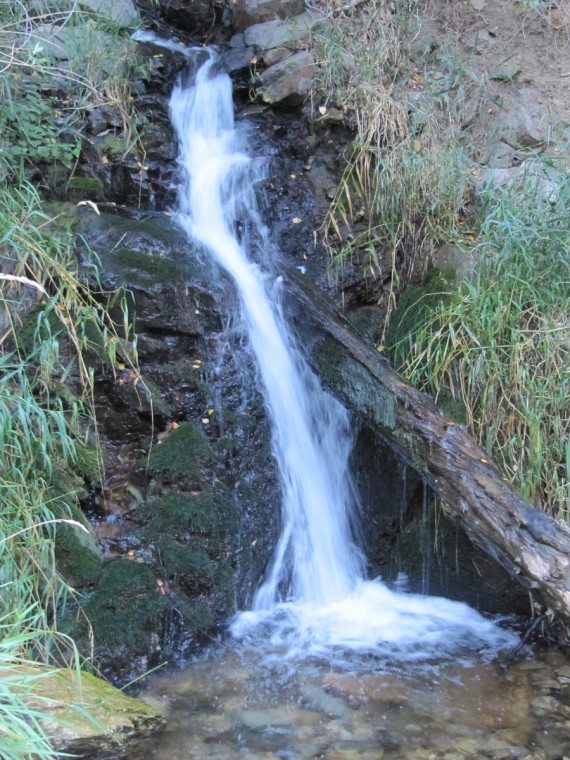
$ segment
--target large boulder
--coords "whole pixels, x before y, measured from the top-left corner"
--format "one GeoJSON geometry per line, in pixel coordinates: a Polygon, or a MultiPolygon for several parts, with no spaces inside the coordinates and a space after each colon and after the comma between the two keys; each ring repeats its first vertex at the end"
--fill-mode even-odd
{"type": "Polygon", "coordinates": [[[233,28],[237,31],[242,31],[253,25],[276,19],[285,19],[301,13],[304,7],[304,0],[236,0],[232,9],[232,22],[233,28]]]}
{"type": "Polygon", "coordinates": [[[121,27],[134,27],[141,21],[137,10],[132,0],[81,0],[81,5],[87,10],[94,13],[105,21],[110,22],[114,25],[121,27]]]}
{"type": "Polygon", "coordinates": [[[108,683],[88,673],[81,673],[80,678],[74,669],[50,669],[37,666],[20,666],[16,677],[13,667],[8,673],[11,691],[15,698],[21,699],[29,710],[36,710],[41,713],[40,724],[47,735],[54,750],[59,753],[69,753],[83,757],[96,756],[100,760],[130,751],[142,740],[163,728],[165,724],[164,717],[153,708],[138,699],[128,696],[108,683]]]}

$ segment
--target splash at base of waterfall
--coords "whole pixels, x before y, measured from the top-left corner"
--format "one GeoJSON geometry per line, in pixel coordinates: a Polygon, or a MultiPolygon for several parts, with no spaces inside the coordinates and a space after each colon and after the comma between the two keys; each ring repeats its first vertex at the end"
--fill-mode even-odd
{"type": "Polygon", "coordinates": [[[403,663],[422,663],[450,658],[468,663],[474,656],[492,660],[501,650],[515,649],[520,639],[510,630],[501,628],[496,622],[485,618],[466,604],[439,597],[426,596],[393,590],[378,581],[358,581],[353,592],[341,601],[321,606],[297,601],[280,603],[271,609],[242,612],[236,615],[230,626],[231,635],[248,647],[254,648],[265,658],[279,657],[294,660],[312,658],[351,662],[351,667],[357,667],[357,659],[369,667],[370,657],[386,664],[403,663]]]}

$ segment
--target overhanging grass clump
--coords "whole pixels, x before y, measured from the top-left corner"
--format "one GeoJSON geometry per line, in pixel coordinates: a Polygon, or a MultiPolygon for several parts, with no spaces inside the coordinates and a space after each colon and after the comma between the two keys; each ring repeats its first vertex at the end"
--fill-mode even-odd
{"type": "Polygon", "coordinates": [[[399,369],[414,383],[438,397],[446,391],[463,403],[469,429],[502,466],[507,477],[524,496],[554,516],[570,520],[570,417],[567,410],[570,397],[570,180],[567,175],[555,173],[535,165],[508,189],[487,191],[483,198],[480,229],[474,246],[480,260],[474,278],[451,290],[449,298],[427,314],[426,320],[394,347],[399,369]]]}

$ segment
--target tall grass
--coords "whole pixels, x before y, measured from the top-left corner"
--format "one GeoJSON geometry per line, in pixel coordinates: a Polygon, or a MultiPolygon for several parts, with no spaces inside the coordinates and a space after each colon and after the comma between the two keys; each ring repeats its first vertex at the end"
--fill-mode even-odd
{"type": "MultiPolygon", "coordinates": [[[[23,663],[78,666],[78,655],[73,642],[58,631],[57,622],[70,591],[57,571],[54,554],[57,526],[77,499],[72,476],[77,465],[76,444],[94,440],[95,427],[92,394],[94,373],[99,364],[114,369],[120,330],[109,317],[108,310],[119,295],[94,292],[79,274],[71,234],[46,215],[36,190],[22,178],[18,186],[0,185],[0,301],[3,331],[0,337],[0,594],[2,601],[0,616],[0,752],[6,758],[54,757],[42,728],[42,704],[31,707],[28,697],[36,676],[23,663]]],[[[125,313],[125,338],[129,338],[129,321],[125,313]]]]}
{"type": "Polygon", "coordinates": [[[546,165],[534,165],[514,184],[503,190],[488,189],[483,195],[480,226],[474,246],[479,262],[474,278],[450,289],[435,308],[424,310],[418,325],[394,347],[395,364],[414,383],[438,396],[447,392],[463,403],[468,428],[502,466],[506,476],[524,496],[554,516],[570,520],[570,178],[563,173],[553,175],[546,165]]]}
{"type": "Polygon", "coordinates": [[[396,302],[396,295],[408,282],[425,274],[433,251],[442,240],[453,237],[464,212],[471,188],[470,163],[457,138],[458,132],[454,117],[458,90],[462,77],[450,57],[440,61],[437,82],[425,82],[425,75],[412,64],[408,56],[409,45],[417,27],[418,2],[395,3],[384,0],[351,4],[322,0],[321,6],[328,16],[316,40],[321,55],[322,89],[314,95],[315,103],[324,102],[321,111],[331,103],[341,108],[356,132],[345,169],[323,225],[323,238],[330,255],[332,276],[339,281],[348,262],[360,267],[367,278],[389,286],[385,305],[388,317],[396,302]]]}

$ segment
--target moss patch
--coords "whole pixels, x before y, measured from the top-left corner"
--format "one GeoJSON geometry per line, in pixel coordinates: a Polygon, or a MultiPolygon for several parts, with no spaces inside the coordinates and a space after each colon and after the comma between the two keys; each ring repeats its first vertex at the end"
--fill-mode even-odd
{"type": "Polygon", "coordinates": [[[213,604],[215,615],[218,620],[225,620],[236,611],[236,598],[235,577],[232,569],[226,562],[222,561],[218,565],[214,578],[213,599],[213,604]]]}
{"type": "Polygon", "coordinates": [[[92,626],[95,639],[99,650],[111,652],[114,658],[128,652],[129,657],[147,654],[152,636],[161,630],[161,624],[168,605],[165,597],[160,594],[156,576],[147,565],[126,559],[118,559],[108,564],[104,569],[96,589],[84,607],[86,615],[92,626]]]}
{"type": "Polygon", "coordinates": [[[157,282],[166,283],[177,283],[186,277],[186,270],[181,263],[159,255],[152,255],[131,249],[123,248],[114,252],[110,258],[111,265],[121,270],[126,270],[143,284],[153,284],[157,282]]]}
{"type": "Polygon", "coordinates": [[[195,496],[189,496],[179,493],[171,493],[147,503],[140,510],[143,516],[150,518],[149,532],[154,535],[164,533],[170,535],[174,533],[181,534],[189,532],[204,535],[210,535],[216,532],[218,525],[216,505],[216,497],[210,493],[202,493],[195,496]]]}
{"type": "Polygon", "coordinates": [[[182,544],[169,537],[163,536],[155,543],[158,549],[166,580],[175,581],[182,587],[186,588],[191,595],[211,588],[215,574],[215,566],[209,557],[202,540],[198,539],[193,539],[186,543],[182,544]]]}
{"type": "Polygon", "coordinates": [[[207,439],[194,423],[187,422],[182,424],[167,438],[156,446],[151,453],[149,464],[149,473],[180,483],[185,483],[192,487],[200,487],[206,480],[205,469],[212,464],[214,457],[212,449],[207,439]]]}
{"type": "Polygon", "coordinates": [[[93,177],[85,177],[73,176],[68,181],[67,189],[69,198],[74,199],[83,200],[87,199],[98,200],[102,197],[104,189],[104,184],[101,179],[93,177]]]}
{"type": "Polygon", "coordinates": [[[57,567],[68,583],[73,586],[78,587],[90,586],[96,583],[100,575],[102,564],[102,556],[97,540],[93,531],[79,507],[75,505],[60,505],[53,511],[56,517],[62,519],[70,519],[84,526],[85,530],[65,523],[59,523],[57,526],[55,542],[55,551],[57,567]]]}
{"type": "Polygon", "coordinates": [[[414,334],[427,326],[436,308],[442,303],[448,302],[451,296],[449,285],[438,270],[431,270],[421,284],[408,286],[400,296],[397,308],[391,318],[386,337],[386,343],[389,348],[391,357],[396,367],[401,366],[404,357],[412,350],[414,334]]]}
{"type": "Polygon", "coordinates": [[[153,708],[138,699],[128,696],[108,683],[84,671],[79,679],[76,670],[40,668],[36,667],[22,666],[18,668],[20,680],[14,683],[14,670],[5,674],[12,679],[14,691],[22,688],[25,702],[33,709],[40,705],[43,715],[42,724],[54,748],[59,751],[91,757],[93,752],[100,756],[110,753],[115,756],[119,748],[124,748],[128,741],[138,740],[164,727],[164,718],[153,708]]]}

